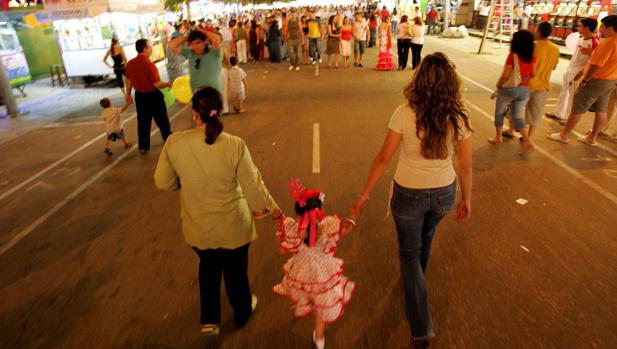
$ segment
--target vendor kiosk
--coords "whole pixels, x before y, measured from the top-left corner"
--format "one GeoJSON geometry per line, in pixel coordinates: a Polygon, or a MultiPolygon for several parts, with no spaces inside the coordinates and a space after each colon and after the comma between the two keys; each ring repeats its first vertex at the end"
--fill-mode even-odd
{"type": "Polygon", "coordinates": [[[68,77],[77,77],[113,74],[113,70],[103,63],[103,58],[111,46],[111,38],[117,38],[124,49],[127,61],[136,56],[135,41],[144,38],[149,40],[153,48],[152,61],[156,62],[165,59],[163,44],[163,26],[164,22],[162,1],[156,0],[92,0],[85,2],[70,0],[48,0],[45,5],[47,10],[37,14],[37,19],[41,22],[47,22],[53,24],[65,69],[68,77]]]}
{"type": "Polygon", "coordinates": [[[21,46],[16,32],[12,25],[7,22],[0,22],[0,59],[3,66],[11,87],[18,88],[25,98],[24,88],[27,83],[31,81],[31,76],[28,64],[25,55],[21,46]]]}

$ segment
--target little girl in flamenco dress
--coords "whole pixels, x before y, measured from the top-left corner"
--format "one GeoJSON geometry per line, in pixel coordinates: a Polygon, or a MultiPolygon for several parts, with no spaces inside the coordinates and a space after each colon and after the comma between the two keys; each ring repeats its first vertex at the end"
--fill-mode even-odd
{"type": "MultiPolygon", "coordinates": [[[[296,180],[290,183],[290,194],[295,200],[296,219],[282,216],[279,222],[279,229],[277,233],[277,244],[280,252],[294,254],[283,266],[284,276],[283,281],[273,287],[274,293],[291,298],[295,315],[301,317],[313,314],[315,321],[315,330],[313,334],[313,341],[317,349],[323,349],[325,345],[325,324],[334,322],[343,315],[345,305],[351,300],[355,285],[343,273],[343,261],[334,256],[340,236],[343,232],[343,224],[338,216],[325,216],[321,208],[325,195],[317,190],[307,190],[296,180]]],[[[345,233],[353,227],[356,223],[351,219],[347,219],[345,233]]]]}

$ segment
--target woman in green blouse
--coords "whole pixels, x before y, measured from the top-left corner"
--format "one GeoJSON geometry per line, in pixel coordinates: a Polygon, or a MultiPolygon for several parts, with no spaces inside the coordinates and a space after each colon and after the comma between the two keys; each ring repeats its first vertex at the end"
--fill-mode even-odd
{"type": "Polygon", "coordinates": [[[173,191],[180,190],[181,200],[181,215],[185,240],[196,252],[200,259],[199,272],[202,334],[218,335],[220,320],[220,278],[224,276],[227,294],[234,311],[235,322],[238,327],[244,326],[250,317],[258,299],[251,295],[247,274],[248,264],[248,246],[257,238],[253,216],[273,211],[273,218],[278,219],[281,211],[264,184],[259,171],[253,163],[248,148],[242,139],[224,132],[219,116],[222,110],[222,97],[215,88],[207,87],[197,91],[192,98],[192,114],[196,125],[194,129],[172,133],[166,142],[158,162],[154,177],[156,185],[160,189],[173,191]]]}

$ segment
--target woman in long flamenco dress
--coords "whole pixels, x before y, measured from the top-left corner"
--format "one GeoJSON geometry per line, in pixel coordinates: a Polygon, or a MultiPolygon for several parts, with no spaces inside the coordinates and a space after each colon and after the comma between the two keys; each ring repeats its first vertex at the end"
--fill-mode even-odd
{"type": "Polygon", "coordinates": [[[375,69],[382,71],[386,71],[394,69],[395,65],[393,61],[393,57],[391,51],[391,36],[390,17],[386,17],[385,21],[383,21],[379,28],[379,50],[378,61],[375,69]]]}

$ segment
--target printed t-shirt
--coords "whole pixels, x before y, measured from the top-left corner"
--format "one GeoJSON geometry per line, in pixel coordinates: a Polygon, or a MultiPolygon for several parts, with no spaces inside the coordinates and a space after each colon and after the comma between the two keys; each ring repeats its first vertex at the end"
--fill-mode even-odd
{"type": "Polygon", "coordinates": [[[121,108],[108,107],[102,111],[101,116],[105,123],[105,130],[107,135],[120,132],[122,130],[122,126],[120,120],[121,108]]]}
{"type": "Polygon", "coordinates": [[[599,47],[593,52],[590,60],[585,70],[589,70],[589,65],[595,65],[601,67],[593,76],[593,78],[601,80],[617,80],[617,36],[610,38],[606,38],[600,41],[599,47]]]}
{"type": "Polygon", "coordinates": [[[393,114],[390,121],[389,129],[402,135],[400,155],[396,172],[394,178],[397,183],[405,188],[420,189],[437,188],[447,186],[454,182],[456,175],[451,158],[454,154],[455,141],[459,141],[467,138],[471,136],[471,132],[462,126],[460,132],[461,134],[448,143],[448,155],[447,159],[426,159],[421,153],[421,141],[416,135],[416,126],[415,113],[407,103],[398,107],[393,114]]]}
{"type": "Polygon", "coordinates": [[[593,52],[598,46],[598,42],[596,38],[586,39],[584,37],[580,37],[577,46],[574,51],[569,65],[568,70],[572,73],[577,74],[586,64],[589,61],[591,54],[586,54],[580,51],[581,48],[591,48],[593,52]]]}
{"type": "Polygon", "coordinates": [[[209,86],[215,88],[220,92],[222,91],[221,68],[221,63],[222,55],[221,50],[210,50],[200,57],[196,56],[190,48],[184,47],[181,54],[189,60],[189,71],[191,88],[193,92],[197,91],[200,87],[209,86]],[[197,64],[197,60],[199,60],[199,64],[197,64]]]}
{"type": "Polygon", "coordinates": [[[529,82],[529,88],[533,90],[541,90],[550,91],[551,87],[550,82],[550,77],[552,72],[556,67],[558,63],[560,54],[559,49],[555,44],[547,40],[540,40],[535,43],[534,55],[536,63],[536,68],[535,75],[529,82]]]}
{"type": "Polygon", "coordinates": [[[307,21],[308,29],[308,37],[311,38],[320,38],[321,36],[320,23],[317,19],[310,19],[307,21]]]}
{"type": "MultiPolygon", "coordinates": [[[[533,59],[532,62],[525,62],[519,58],[519,66],[521,78],[521,82],[519,86],[529,86],[529,80],[532,74],[533,70],[533,64],[536,62],[533,59]]],[[[514,67],[513,53],[510,53],[507,58],[506,65],[510,65],[514,67]]]]}
{"type": "Polygon", "coordinates": [[[367,25],[366,20],[362,19],[359,21],[354,22],[353,27],[353,32],[354,36],[359,37],[361,42],[366,40],[367,32],[367,25]]]}

